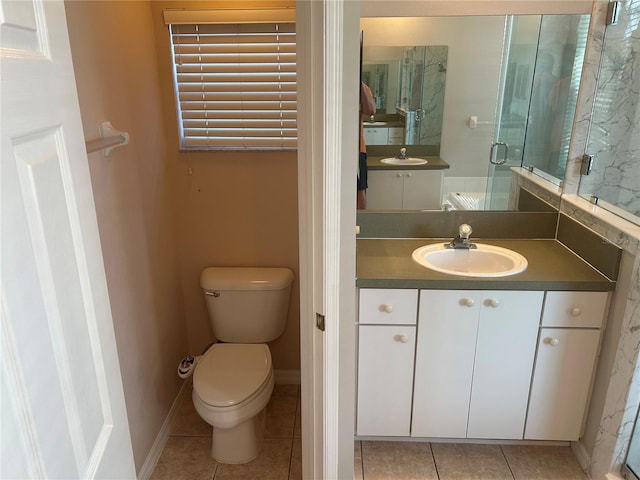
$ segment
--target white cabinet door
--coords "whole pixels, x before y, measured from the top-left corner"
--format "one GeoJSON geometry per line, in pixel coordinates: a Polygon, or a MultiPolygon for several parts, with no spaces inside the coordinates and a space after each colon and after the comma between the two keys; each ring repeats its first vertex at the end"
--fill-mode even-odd
{"type": "Polygon", "coordinates": [[[442,172],[439,170],[412,170],[404,172],[404,185],[402,209],[406,210],[441,209],[442,172]]]}
{"type": "Polygon", "coordinates": [[[519,439],[523,437],[529,392],[544,293],[536,291],[496,291],[482,293],[482,302],[478,332],[467,434],[467,438],[519,439]]]}
{"type": "Polygon", "coordinates": [[[404,129],[399,127],[392,127],[388,129],[388,145],[400,145],[404,143],[404,129]]]}
{"type": "Polygon", "coordinates": [[[597,353],[600,331],[595,329],[541,328],[526,425],[525,440],[575,440],[579,438],[597,353]]]}
{"type": "Polygon", "coordinates": [[[397,170],[389,170],[385,171],[379,170],[369,170],[368,174],[367,209],[402,209],[403,201],[404,177],[403,171],[397,170]]]}
{"type": "Polygon", "coordinates": [[[364,127],[363,132],[366,145],[386,145],[388,141],[388,128],[380,128],[364,127]]]}
{"type": "Polygon", "coordinates": [[[369,170],[368,177],[367,204],[369,209],[398,209],[411,210],[440,209],[441,205],[442,175],[441,171],[435,170],[390,170],[386,171],[376,170],[369,170]]]}
{"type": "Polygon", "coordinates": [[[417,437],[442,437],[465,438],[466,434],[476,338],[478,326],[481,292],[473,291],[442,291],[422,290],[420,293],[414,398],[412,428],[411,435],[417,437]]]}
{"type": "Polygon", "coordinates": [[[366,325],[359,327],[358,379],[357,412],[357,434],[364,436],[409,436],[415,345],[415,326],[398,326],[366,325]]]}

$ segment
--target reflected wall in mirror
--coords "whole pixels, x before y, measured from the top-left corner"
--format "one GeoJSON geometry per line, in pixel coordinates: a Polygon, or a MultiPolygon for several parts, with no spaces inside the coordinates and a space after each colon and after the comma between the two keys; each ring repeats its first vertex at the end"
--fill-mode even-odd
{"type": "MultiPolygon", "coordinates": [[[[563,175],[572,126],[590,15],[510,15],[504,16],[409,17],[361,17],[364,42],[363,57],[372,49],[405,51],[406,45],[434,45],[447,47],[447,61],[441,65],[446,71],[439,156],[451,166],[445,173],[442,189],[442,205],[448,204],[452,196],[470,199],[452,208],[507,210],[512,167],[531,166],[560,182],[563,175]]],[[[385,101],[387,114],[391,90],[399,91],[400,79],[394,84],[393,69],[396,64],[388,63],[385,101]]],[[[368,155],[375,156],[377,143],[373,143],[368,155]]],[[[407,154],[416,155],[409,146],[407,154]]]]}
{"type": "Polygon", "coordinates": [[[365,138],[369,145],[389,144],[418,145],[439,145],[442,128],[448,47],[444,46],[371,46],[363,49],[362,80],[369,85],[376,100],[377,111],[374,118],[365,120],[365,128],[370,127],[365,138]],[[402,129],[401,135],[371,136],[371,127],[394,127],[402,129]]]}

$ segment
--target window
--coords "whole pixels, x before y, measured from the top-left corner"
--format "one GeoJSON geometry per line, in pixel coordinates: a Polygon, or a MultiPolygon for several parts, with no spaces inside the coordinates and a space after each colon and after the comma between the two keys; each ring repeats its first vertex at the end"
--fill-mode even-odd
{"type": "MultiPolygon", "coordinates": [[[[297,142],[296,111],[296,49],[295,22],[266,22],[250,18],[251,23],[197,23],[181,20],[185,11],[176,11],[178,15],[165,10],[165,22],[169,24],[174,68],[174,81],[178,111],[181,145],[182,149],[231,149],[235,150],[256,149],[295,149],[297,142]]],[[[229,11],[222,11],[219,16],[213,11],[207,11],[212,21],[227,21],[229,11]]],[[[189,21],[197,15],[189,11],[189,21]]],[[[252,16],[243,11],[244,19],[252,16]]],[[[251,10],[251,14],[256,15],[259,11],[251,10]]]]}

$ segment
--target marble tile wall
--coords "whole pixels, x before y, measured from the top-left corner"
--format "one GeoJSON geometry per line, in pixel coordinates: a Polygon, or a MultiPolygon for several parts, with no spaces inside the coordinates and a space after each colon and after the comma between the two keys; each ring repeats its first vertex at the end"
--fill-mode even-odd
{"type": "Polygon", "coordinates": [[[607,28],[603,48],[603,52],[598,75],[598,85],[591,118],[589,138],[586,148],[587,153],[595,156],[593,171],[590,175],[582,177],[579,190],[580,194],[584,196],[594,195],[610,204],[640,217],[640,34],[640,0],[627,0],[621,3],[618,23],[607,28]]]}
{"type": "Polygon", "coordinates": [[[448,47],[444,46],[427,46],[426,53],[426,62],[424,72],[423,100],[422,105],[425,111],[422,128],[420,130],[420,137],[417,143],[431,145],[439,145],[442,132],[442,122],[444,107],[445,84],[448,53],[448,47]]]}
{"type": "Polygon", "coordinates": [[[605,28],[608,0],[595,0],[591,15],[590,33],[587,42],[580,91],[578,97],[574,124],[563,185],[563,192],[569,194],[577,194],[580,182],[580,171],[582,163],[582,158],[585,152],[587,143],[598,78],[605,28]]]}
{"type": "Polygon", "coordinates": [[[599,418],[590,418],[588,422],[597,422],[597,431],[593,445],[579,444],[576,449],[586,449],[586,465],[582,466],[587,469],[592,479],[603,479],[608,472],[619,474],[625,458],[636,414],[640,404],[640,365],[638,356],[640,352],[640,226],[634,225],[599,207],[590,203],[576,195],[563,195],[561,211],[601,235],[627,252],[631,264],[618,280],[618,287],[615,293],[621,316],[620,326],[613,356],[613,361],[603,373],[607,378],[608,384],[599,418]]]}

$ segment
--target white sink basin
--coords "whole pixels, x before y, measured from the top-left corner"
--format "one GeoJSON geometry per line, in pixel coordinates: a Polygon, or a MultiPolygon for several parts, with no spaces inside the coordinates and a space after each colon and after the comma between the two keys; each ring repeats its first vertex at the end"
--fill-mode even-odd
{"type": "Polygon", "coordinates": [[[479,277],[499,277],[513,275],[526,270],[528,263],[525,257],[514,251],[500,247],[482,244],[477,244],[477,249],[448,249],[443,244],[439,243],[420,247],[413,252],[412,257],[414,261],[423,266],[432,270],[453,275],[479,277]]]}
{"type": "Polygon", "coordinates": [[[381,164],[382,163],[393,165],[420,165],[428,163],[428,161],[424,159],[409,157],[404,159],[400,159],[395,157],[391,157],[387,158],[381,160],[381,164]]]}

